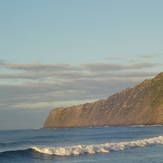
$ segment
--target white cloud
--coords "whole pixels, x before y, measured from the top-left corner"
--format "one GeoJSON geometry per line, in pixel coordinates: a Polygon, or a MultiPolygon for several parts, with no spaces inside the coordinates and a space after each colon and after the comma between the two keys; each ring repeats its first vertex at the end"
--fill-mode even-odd
{"type": "Polygon", "coordinates": [[[140,57],[145,58],[153,58],[158,56],[163,55],[163,54],[153,54],[149,55],[143,55],[140,57]]]}
{"type": "Polygon", "coordinates": [[[64,101],[48,102],[41,102],[29,104],[25,103],[21,103],[13,105],[13,108],[18,109],[38,109],[49,108],[54,109],[54,105],[56,109],[58,107],[63,107],[72,106],[73,103],[73,107],[75,105],[86,103],[94,102],[94,101],[98,99],[90,99],[92,100],[88,99],[90,100],[80,100],[64,101]]]}
{"type": "Polygon", "coordinates": [[[123,60],[125,59],[114,57],[109,57],[104,59],[111,60],[123,60]]]}
{"type": "Polygon", "coordinates": [[[16,70],[31,71],[39,72],[42,71],[51,71],[55,72],[62,71],[79,71],[81,70],[80,67],[74,66],[72,66],[68,64],[60,64],[62,63],[54,64],[42,64],[38,62],[34,63],[28,64],[11,64],[5,65],[4,69],[5,68],[7,68],[12,70],[16,70]]]}
{"type": "Polygon", "coordinates": [[[6,63],[6,60],[0,59],[0,66],[3,65],[7,64],[6,63]]]}
{"type": "Polygon", "coordinates": [[[130,70],[146,68],[157,66],[158,64],[145,63],[141,63],[126,65],[119,64],[103,63],[84,63],[86,64],[82,64],[82,65],[85,69],[93,72],[96,71],[94,72],[99,71],[119,71],[126,70],[130,70]]]}

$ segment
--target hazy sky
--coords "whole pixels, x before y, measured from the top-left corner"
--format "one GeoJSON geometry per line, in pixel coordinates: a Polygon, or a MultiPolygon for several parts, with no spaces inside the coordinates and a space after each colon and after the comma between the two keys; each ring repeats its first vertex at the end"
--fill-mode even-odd
{"type": "Polygon", "coordinates": [[[163,0],[27,0],[1,0],[0,3],[0,129],[11,129],[38,128],[42,126],[50,111],[55,108],[59,107],[75,105],[93,101],[107,97],[128,87],[132,87],[147,78],[152,78],[163,70],[163,0]]]}

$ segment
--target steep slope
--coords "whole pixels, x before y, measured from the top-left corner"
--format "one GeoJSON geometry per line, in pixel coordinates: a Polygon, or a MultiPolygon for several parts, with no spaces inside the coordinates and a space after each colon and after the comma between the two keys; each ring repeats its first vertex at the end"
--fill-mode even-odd
{"type": "Polygon", "coordinates": [[[58,128],[81,127],[88,127],[93,126],[91,127],[108,126],[118,126],[141,125],[148,125],[163,124],[163,72],[158,74],[155,78],[151,79],[147,79],[141,83],[132,88],[128,88],[105,99],[94,102],[81,105],[55,109],[51,111],[44,124],[43,128],[58,128]]]}

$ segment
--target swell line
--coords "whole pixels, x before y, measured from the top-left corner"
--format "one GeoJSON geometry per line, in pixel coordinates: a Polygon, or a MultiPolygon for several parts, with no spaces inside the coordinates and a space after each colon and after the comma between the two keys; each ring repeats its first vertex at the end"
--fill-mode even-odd
{"type": "Polygon", "coordinates": [[[19,155],[23,155],[21,156],[25,155],[24,156],[32,152],[33,149],[29,148],[27,149],[22,149],[8,150],[0,152],[0,158],[5,157],[12,157],[13,158],[18,156],[19,155]]]}

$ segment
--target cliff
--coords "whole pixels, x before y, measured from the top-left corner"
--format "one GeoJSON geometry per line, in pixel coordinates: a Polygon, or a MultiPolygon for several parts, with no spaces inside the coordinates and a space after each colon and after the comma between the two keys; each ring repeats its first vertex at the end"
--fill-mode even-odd
{"type": "Polygon", "coordinates": [[[108,99],[99,100],[95,102],[91,103],[87,103],[82,105],[68,107],[55,109],[51,111],[44,124],[43,128],[59,128],[82,127],[88,127],[93,126],[91,127],[110,126],[119,126],[142,125],[148,125],[163,124],[163,72],[158,74],[155,78],[151,79],[147,79],[141,83],[131,88],[128,88],[107,98],[108,99]]]}

